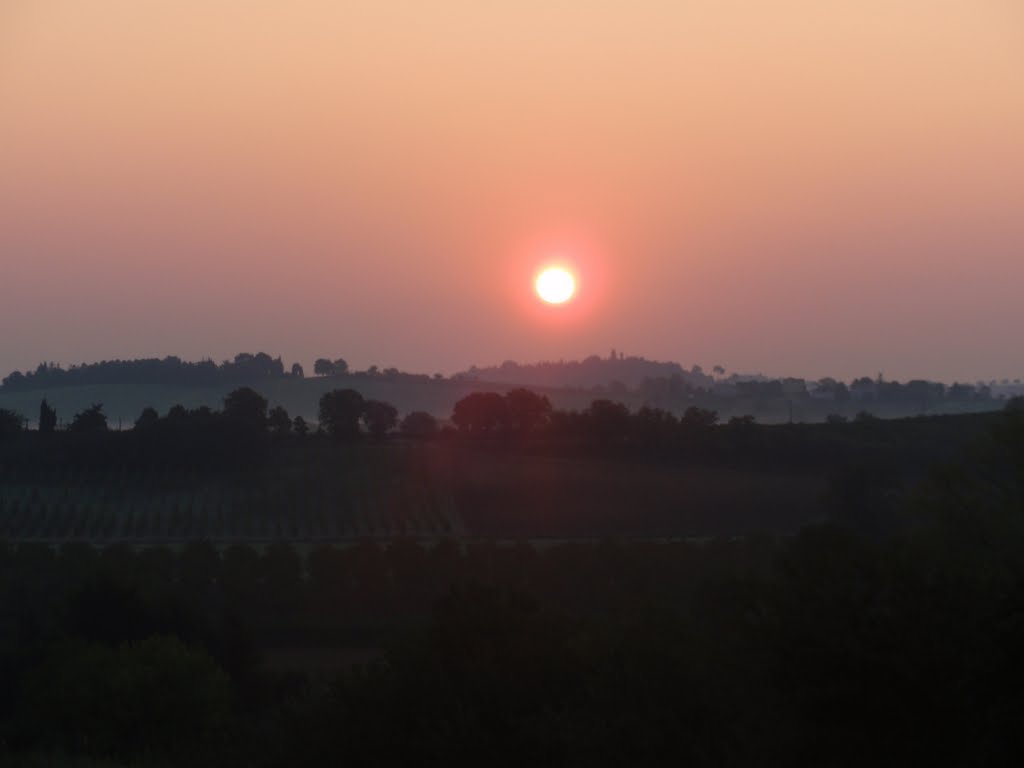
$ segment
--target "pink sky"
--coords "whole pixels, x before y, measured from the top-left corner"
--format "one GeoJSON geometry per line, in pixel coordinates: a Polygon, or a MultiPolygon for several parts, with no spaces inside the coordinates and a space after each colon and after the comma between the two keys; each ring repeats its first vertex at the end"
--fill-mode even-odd
{"type": "Polygon", "coordinates": [[[1024,376],[1024,7],[1016,0],[639,0],[336,2],[325,0],[6,0],[0,7],[0,375],[47,360],[70,362],[141,356],[223,357],[259,349],[309,364],[315,356],[345,356],[352,365],[449,372],[476,364],[580,357],[612,348],[648,357],[773,374],[983,379],[1024,376]],[[579,274],[579,301],[563,310],[541,308],[530,294],[535,269],[550,258],[573,262],[579,274]]]}

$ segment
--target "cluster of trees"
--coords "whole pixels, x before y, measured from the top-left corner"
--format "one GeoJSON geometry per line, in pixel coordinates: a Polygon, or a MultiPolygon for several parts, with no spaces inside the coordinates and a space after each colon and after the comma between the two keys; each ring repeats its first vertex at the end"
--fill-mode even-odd
{"type": "Polygon", "coordinates": [[[211,360],[188,362],[172,356],[161,359],[112,360],[71,366],[67,369],[55,363],[42,363],[33,371],[15,371],[3,379],[0,388],[5,391],[22,391],[74,386],[159,384],[173,386],[211,386],[221,384],[252,383],[291,375],[300,377],[304,374],[300,364],[293,364],[288,375],[280,357],[274,358],[263,352],[254,354],[242,353],[218,365],[211,360]]]}
{"type": "Polygon", "coordinates": [[[976,384],[955,383],[947,387],[943,383],[924,380],[911,380],[904,383],[876,378],[862,377],[847,383],[828,377],[812,382],[796,378],[767,379],[763,378],[747,379],[735,376],[715,382],[696,385],[676,375],[669,377],[644,378],[637,391],[645,397],[655,401],[667,400],[716,398],[724,404],[738,398],[755,401],[792,400],[797,401],[811,398],[830,401],[840,405],[851,402],[903,405],[912,408],[924,410],[946,403],[959,403],[990,400],[992,396],[991,387],[983,383],[976,384]]]}
{"type": "MultiPolygon", "coordinates": [[[[75,415],[68,427],[69,432],[82,434],[106,432],[108,428],[107,418],[103,411],[103,404],[95,404],[75,415]]],[[[0,439],[18,434],[25,430],[26,418],[21,414],[8,409],[0,409],[0,439]]],[[[39,414],[38,431],[43,434],[56,432],[58,424],[56,410],[49,405],[45,398],[41,401],[39,414]]]]}
{"type": "MultiPolygon", "coordinates": [[[[217,411],[204,406],[191,410],[176,404],[162,416],[153,408],[146,407],[134,423],[134,433],[150,436],[170,436],[184,433],[195,434],[226,430],[257,437],[266,434],[278,437],[294,434],[301,436],[309,432],[310,426],[300,415],[292,419],[282,406],[270,407],[267,399],[250,387],[238,387],[224,398],[223,410],[217,411]]],[[[357,390],[342,389],[329,392],[322,396],[319,405],[320,429],[341,440],[357,437],[365,432],[376,438],[382,438],[399,427],[398,410],[388,402],[364,398],[357,390]]],[[[96,404],[74,415],[67,428],[68,432],[79,434],[98,434],[108,431],[108,423],[101,404],[96,404]]],[[[411,412],[400,423],[403,435],[414,437],[430,437],[438,431],[437,419],[424,412],[411,412]]],[[[0,410],[0,437],[21,432],[25,421],[23,415],[7,410],[0,410]]],[[[46,433],[56,431],[57,414],[44,398],[40,407],[39,432],[46,433]]]]}
{"type": "Polygon", "coordinates": [[[344,359],[340,358],[333,361],[326,358],[318,358],[314,364],[314,373],[318,376],[330,376],[343,375],[348,372],[348,364],[344,359]]]}
{"type": "Polygon", "coordinates": [[[947,387],[943,383],[917,379],[904,382],[885,380],[879,376],[875,379],[863,377],[854,380],[849,384],[830,378],[821,379],[813,385],[814,392],[840,403],[855,400],[866,403],[876,402],[918,406],[925,409],[944,402],[966,402],[991,399],[991,387],[983,383],[976,384],[955,383],[947,387]]]}
{"type": "MultiPolygon", "coordinates": [[[[555,410],[547,397],[519,387],[503,395],[493,392],[479,392],[470,394],[456,403],[451,420],[461,434],[474,437],[545,435],[554,438],[572,438],[602,443],[632,441],[644,444],[662,444],[677,435],[687,436],[705,431],[716,425],[719,420],[717,412],[691,405],[680,418],[668,411],[645,406],[632,413],[624,403],[598,398],[582,411],[555,410]]],[[[746,428],[753,425],[752,416],[731,418],[727,425],[733,428],[746,428]]]]}

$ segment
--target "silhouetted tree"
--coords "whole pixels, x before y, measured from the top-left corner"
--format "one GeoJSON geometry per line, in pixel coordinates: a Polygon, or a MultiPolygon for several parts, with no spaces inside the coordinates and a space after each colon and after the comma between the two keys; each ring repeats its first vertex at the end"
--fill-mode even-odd
{"type": "Polygon", "coordinates": [[[45,398],[40,402],[39,433],[51,433],[55,431],[57,424],[57,417],[56,410],[50,406],[45,398]]]}
{"type": "Polygon", "coordinates": [[[476,435],[494,434],[506,425],[508,417],[507,401],[499,394],[492,392],[475,392],[461,399],[455,404],[452,416],[452,420],[461,431],[476,435]]]}
{"type": "Polygon", "coordinates": [[[292,430],[293,428],[294,433],[300,436],[304,436],[308,434],[309,428],[305,419],[301,416],[296,416],[293,421],[292,430]]]}
{"type": "Polygon", "coordinates": [[[731,417],[728,422],[727,426],[734,429],[741,428],[748,428],[752,426],[756,423],[755,417],[753,415],[748,414],[744,415],[740,415],[731,417]]]}
{"type": "Polygon", "coordinates": [[[335,365],[331,360],[324,358],[318,358],[314,364],[314,373],[318,376],[327,376],[334,375],[335,371],[335,365]]]}
{"type": "Polygon", "coordinates": [[[158,425],[160,420],[158,413],[153,407],[145,407],[134,423],[134,429],[141,431],[152,429],[158,425]]]}
{"type": "Polygon", "coordinates": [[[20,414],[8,409],[0,409],[0,438],[6,437],[20,433],[23,428],[23,418],[20,414]]]}
{"type": "Polygon", "coordinates": [[[628,408],[624,404],[604,399],[599,399],[593,401],[584,414],[588,430],[596,440],[607,443],[624,438],[629,431],[630,415],[628,408]]]}
{"type": "Polygon", "coordinates": [[[328,433],[337,439],[345,439],[358,437],[360,433],[359,426],[359,421],[363,411],[364,399],[360,393],[351,389],[341,389],[329,391],[322,396],[319,403],[319,419],[321,424],[328,433]]]}
{"type": "Polygon", "coordinates": [[[271,434],[278,436],[283,436],[289,434],[292,428],[292,422],[286,410],[281,406],[275,406],[268,411],[267,420],[267,424],[271,434]]]}
{"type": "Polygon", "coordinates": [[[342,358],[338,358],[333,361],[333,371],[335,375],[343,375],[347,373],[349,369],[347,361],[342,358]]]}
{"type": "Polygon", "coordinates": [[[268,403],[266,399],[254,390],[248,387],[240,387],[227,395],[224,399],[224,407],[223,411],[225,418],[236,424],[255,430],[262,430],[266,428],[268,403]]]}
{"type": "Polygon", "coordinates": [[[682,427],[689,428],[706,429],[715,425],[718,420],[718,416],[717,412],[712,410],[701,408],[697,406],[691,406],[686,409],[680,423],[682,427]]]}
{"type": "Polygon", "coordinates": [[[415,411],[406,415],[402,421],[400,427],[401,434],[406,437],[423,439],[432,437],[438,432],[438,424],[436,419],[429,413],[422,411],[415,411]]]}
{"type": "Polygon", "coordinates": [[[92,406],[76,414],[68,428],[69,432],[84,434],[92,434],[106,432],[108,428],[106,415],[103,412],[103,408],[102,404],[93,404],[92,406]]]}
{"type": "Polygon", "coordinates": [[[525,434],[543,427],[553,408],[548,398],[524,388],[517,388],[508,392],[505,396],[507,415],[507,422],[510,429],[521,434],[525,434]]]}
{"type": "Polygon", "coordinates": [[[662,446],[669,442],[678,424],[676,417],[671,413],[662,409],[643,406],[633,417],[633,430],[637,440],[641,446],[662,446]]]}
{"type": "Polygon", "coordinates": [[[233,382],[254,381],[269,378],[278,378],[284,376],[284,366],[280,358],[272,358],[264,352],[254,354],[244,353],[237,354],[232,362],[223,362],[219,370],[222,379],[233,382]]]}
{"type": "Polygon", "coordinates": [[[383,437],[397,425],[398,410],[392,404],[376,400],[366,400],[363,405],[362,418],[370,434],[378,440],[383,437]]]}
{"type": "Polygon", "coordinates": [[[296,378],[304,378],[304,371],[303,367],[300,363],[296,362],[291,367],[291,375],[296,378]]]}

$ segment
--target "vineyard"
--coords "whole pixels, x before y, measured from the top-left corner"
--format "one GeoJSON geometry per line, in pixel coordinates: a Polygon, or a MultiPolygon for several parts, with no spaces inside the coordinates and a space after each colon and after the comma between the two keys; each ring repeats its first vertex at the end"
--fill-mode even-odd
{"type": "Polygon", "coordinates": [[[206,540],[219,543],[284,541],[297,542],[326,542],[365,538],[433,538],[463,535],[463,527],[453,505],[451,494],[437,489],[431,478],[413,470],[392,451],[383,461],[371,451],[364,451],[335,467],[316,461],[275,468],[256,475],[214,476],[182,471],[53,471],[32,477],[0,476],[0,540],[51,543],[73,542],[146,544],[206,540]]]}

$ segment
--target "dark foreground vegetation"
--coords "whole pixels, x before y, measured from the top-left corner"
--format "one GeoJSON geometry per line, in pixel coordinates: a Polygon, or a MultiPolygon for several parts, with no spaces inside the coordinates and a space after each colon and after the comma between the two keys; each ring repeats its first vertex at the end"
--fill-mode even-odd
{"type": "MultiPolygon", "coordinates": [[[[741,422],[717,426],[699,411],[637,437],[641,417],[601,403],[585,414],[546,417],[544,430],[524,427],[538,402],[522,394],[520,420],[488,421],[496,400],[463,404],[455,431],[374,439],[367,413],[398,421],[387,409],[369,411],[348,393],[321,402],[323,436],[273,428],[259,401],[242,391],[213,414],[146,415],[131,433],[100,430],[99,411],[68,432],[13,434],[0,445],[3,486],[93,488],[148,483],[137,498],[167,496],[171,489],[258,486],[275,501],[260,513],[275,521],[319,498],[326,509],[342,498],[393,523],[387,530],[356,527],[337,544],[276,535],[258,546],[185,529],[174,546],[110,536],[100,548],[70,535],[60,545],[29,541],[13,527],[0,551],[0,760],[12,765],[228,765],[287,766],[424,764],[431,765],[1018,765],[1023,757],[1024,661],[1024,410],[1015,402],[1001,414],[770,427],[741,422]],[[717,529],[711,490],[697,540],[685,540],[686,504],[658,506],[661,494],[693,492],[670,478],[715,475],[720,496],[755,473],[824,478],[811,517],[793,518],[784,497],[749,486],[746,507],[761,510],[717,529]],[[425,500],[447,498],[466,529],[402,535],[398,513],[413,495],[407,483],[387,496],[373,497],[394,473],[414,478],[425,500]],[[279,489],[326,486],[297,501],[279,489]],[[603,508],[598,501],[615,487],[621,495],[603,508]],[[554,493],[544,518],[534,510],[554,493]],[[546,541],[557,530],[572,541],[546,541]]],[[[116,504],[89,497],[90,515],[116,504]]],[[[248,506],[241,500],[226,506],[241,521],[248,506]]]]}

